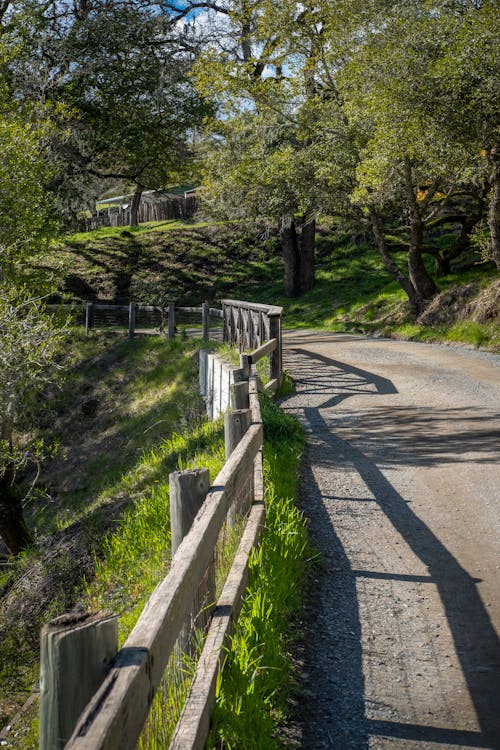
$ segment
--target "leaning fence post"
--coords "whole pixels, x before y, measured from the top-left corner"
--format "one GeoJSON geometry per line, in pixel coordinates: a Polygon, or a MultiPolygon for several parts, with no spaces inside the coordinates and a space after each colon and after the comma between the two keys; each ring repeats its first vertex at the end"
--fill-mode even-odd
{"type": "Polygon", "coordinates": [[[168,338],[172,340],[175,336],[175,303],[171,301],[168,305],[168,338]]]}
{"type": "MultiPolygon", "coordinates": [[[[252,421],[251,410],[249,408],[226,412],[224,416],[225,456],[227,461],[251,425],[252,421]]],[[[251,503],[253,494],[253,486],[251,482],[247,487],[245,487],[234,503],[231,506],[228,513],[228,525],[234,525],[236,517],[244,515],[248,509],[251,503]]]]}
{"type": "Polygon", "coordinates": [[[134,337],[136,317],[136,305],[134,302],[130,302],[129,307],[129,313],[128,336],[130,340],[134,337]]]}
{"type": "Polygon", "coordinates": [[[94,305],[91,301],[86,303],[85,318],[85,331],[86,335],[89,335],[90,330],[94,327],[94,305]]]}
{"type": "MultiPolygon", "coordinates": [[[[183,539],[187,535],[198,512],[203,504],[210,485],[209,470],[205,468],[174,472],[169,475],[170,501],[170,515],[172,555],[176,552],[183,539]]],[[[194,602],[188,624],[183,628],[179,636],[179,647],[181,651],[189,653],[191,647],[190,640],[192,624],[204,629],[210,618],[211,608],[215,601],[215,566],[213,560],[200,586],[197,598],[194,602]]]]}
{"type": "Polygon", "coordinates": [[[205,301],[202,305],[202,336],[203,340],[209,340],[209,303],[205,301]]]}
{"type": "Polygon", "coordinates": [[[84,611],[60,616],[43,627],[41,635],[40,700],[40,717],[39,744],[40,750],[58,750],[64,747],[71,736],[79,716],[106,676],[118,649],[118,628],[116,616],[107,612],[92,614],[84,611]]]}

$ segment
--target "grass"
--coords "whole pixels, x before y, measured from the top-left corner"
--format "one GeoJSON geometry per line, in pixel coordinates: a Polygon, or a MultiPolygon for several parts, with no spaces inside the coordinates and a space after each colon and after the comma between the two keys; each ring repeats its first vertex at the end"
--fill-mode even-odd
{"type": "Polygon", "coordinates": [[[119,636],[120,645],[125,641],[152,590],[167,572],[170,560],[169,495],[169,471],[200,467],[208,467],[212,480],[218,474],[224,462],[223,424],[219,421],[211,423],[204,422],[193,425],[191,430],[182,434],[175,434],[142,456],[139,467],[134,468],[132,478],[125,477],[124,482],[141,475],[148,477],[147,488],[139,501],[124,513],[115,532],[106,540],[102,554],[96,562],[94,578],[86,587],[87,602],[92,610],[110,607],[120,615],[119,636]]]}
{"type": "MultiPolygon", "coordinates": [[[[170,562],[169,496],[168,475],[171,470],[207,466],[213,480],[225,461],[222,421],[209,423],[201,418],[193,387],[195,342],[169,342],[151,337],[130,342],[107,334],[90,339],[76,337],[70,357],[74,363],[61,392],[47,396],[56,430],[60,431],[62,453],[43,471],[41,482],[46,484],[29,511],[30,522],[36,529],[40,547],[24,555],[9,571],[13,592],[24,577],[39,568],[52,587],[48,600],[39,599],[36,617],[32,608],[29,621],[3,622],[0,683],[5,694],[14,692],[14,703],[0,703],[7,717],[31,690],[38,671],[36,647],[40,625],[82,600],[92,610],[110,609],[119,615],[119,644],[123,644],[156,584],[166,575],[170,562]],[[81,397],[97,399],[99,407],[90,424],[82,430],[81,397]],[[44,555],[45,546],[54,547],[53,539],[64,541],[53,558],[44,555]],[[64,485],[70,474],[72,486],[64,485]],[[73,429],[79,418],[80,431],[73,429]]],[[[273,737],[286,713],[291,671],[289,620],[301,602],[301,580],[309,551],[303,521],[295,505],[295,479],[303,441],[301,428],[265,397],[263,407],[266,440],[265,461],[268,515],[261,547],[252,555],[249,598],[244,608],[228,654],[227,667],[219,685],[215,737],[234,736],[246,732],[249,714],[262,725],[253,729],[257,748],[262,737],[273,737]]],[[[184,659],[182,672],[172,664],[158,694],[139,746],[150,749],[166,747],[194,670],[194,660],[184,659]]],[[[38,722],[36,704],[8,736],[7,745],[26,750],[37,746],[38,722]]],[[[240,536],[235,532],[225,537],[217,586],[220,592],[240,536]]]]}
{"type": "Polygon", "coordinates": [[[111,238],[118,238],[130,235],[139,235],[151,232],[164,232],[194,228],[201,228],[220,225],[224,222],[207,221],[194,223],[194,220],[166,220],[162,221],[156,221],[146,222],[136,227],[105,227],[87,232],[79,232],[68,235],[69,242],[83,242],[96,239],[111,238]]]}
{"type": "Polygon", "coordinates": [[[308,561],[312,558],[303,519],[296,505],[296,479],[303,446],[302,430],[295,420],[282,412],[276,404],[264,396],[262,402],[262,412],[265,432],[264,463],[266,494],[266,524],[259,548],[252,552],[249,567],[249,584],[246,598],[229,647],[217,688],[217,700],[208,748],[242,748],[242,737],[246,747],[273,750],[280,747],[279,726],[285,722],[294,682],[291,654],[293,632],[289,625],[300,609],[308,561]]]}
{"type": "MultiPolygon", "coordinates": [[[[163,576],[170,556],[168,521],[168,473],[203,453],[215,469],[222,461],[222,426],[200,421],[202,403],[196,389],[195,341],[169,343],[156,338],[138,339],[130,342],[112,335],[80,340],[77,335],[73,343],[73,365],[62,391],[48,394],[41,428],[59,433],[60,453],[43,468],[35,498],[26,510],[29,523],[36,533],[37,547],[1,570],[8,597],[3,597],[0,624],[2,647],[0,651],[0,714],[3,724],[25,700],[37,679],[39,631],[43,623],[66,610],[83,597],[96,606],[116,609],[121,615],[120,638],[131,628],[149,593],[163,576]],[[82,418],[81,406],[84,401],[97,401],[95,415],[82,418]],[[75,353],[81,346],[81,357],[75,353]]],[[[36,747],[36,717],[25,717],[13,736],[16,748],[36,747]]]]}
{"type": "MultiPolygon", "coordinates": [[[[141,226],[132,230],[117,228],[69,236],[48,261],[53,270],[62,264],[72,269],[58,274],[62,280],[61,292],[84,299],[95,298],[124,301],[131,299],[150,302],[164,294],[174,297],[182,304],[198,304],[203,298],[215,302],[221,298],[237,296],[251,301],[283,305],[285,312],[284,323],[286,327],[380,334],[387,336],[410,337],[420,341],[450,341],[499,350],[497,321],[486,322],[474,318],[475,330],[463,325],[455,327],[458,319],[417,323],[403,292],[387,273],[376,250],[366,239],[354,237],[343,231],[320,227],[317,235],[316,282],[313,289],[298,299],[287,299],[283,293],[283,267],[280,249],[276,241],[260,236],[258,230],[235,223],[208,223],[163,222],[141,226]]],[[[448,291],[470,282],[478,287],[478,293],[498,277],[491,264],[482,263],[476,251],[472,250],[456,260],[451,275],[438,280],[440,290],[448,291]]],[[[394,257],[404,270],[406,263],[405,253],[396,253],[394,257]]],[[[442,245],[450,241],[450,237],[439,238],[442,245]]],[[[429,270],[433,273],[432,262],[428,261],[429,270]]]]}

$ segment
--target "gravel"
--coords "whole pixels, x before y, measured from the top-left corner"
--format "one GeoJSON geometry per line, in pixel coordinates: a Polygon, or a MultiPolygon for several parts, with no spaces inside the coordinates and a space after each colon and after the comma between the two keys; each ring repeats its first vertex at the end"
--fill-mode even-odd
{"type": "Polygon", "coordinates": [[[300,693],[295,720],[288,733],[296,746],[314,750],[402,749],[500,748],[500,592],[498,584],[500,565],[499,535],[500,465],[499,456],[500,356],[447,347],[307,331],[292,331],[285,334],[285,367],[295,379],[296,392],[283,401],[283,407],[302,421],[307,434],[307,449],[303,465],[301,498],[313,541],[323,557],[308,598],[303,642],[296,657],[301,665],[300,693]]]}

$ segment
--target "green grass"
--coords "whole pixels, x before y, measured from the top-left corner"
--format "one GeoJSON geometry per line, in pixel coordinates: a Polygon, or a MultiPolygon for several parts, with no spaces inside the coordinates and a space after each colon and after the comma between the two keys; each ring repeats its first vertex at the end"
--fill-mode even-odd
{"type": "MultiPolygon", "coordinates": [[[[316,283],[311,291],[297,299],[287,299],[283,292],[283,264],[277,240],[263,239],[258,230],[242,224],[227,222],[201,223],[163,222],[142,226],[133,230],[117,228],[69,236],[48,259],[47,265],[58,275],[61,293],[82,299],[95,298],[125,301],[129,299],[150,302],[162,295],[173,297],[181,304],[199,304],[204,298],[216,303],[220,298],[236,296],[251,301],[283,305],[285,312],[284,323],[286,327],[369,333],[378,332],[388,336],[404,336],[405,326],[418,326],[417,339],[438,341],[455,340],[464,332],[463,342],[495,349],[495,330],[486,326],[480,336],[470,337],[465,328],[454,330],[448,340],[447,331],[456,321],[441,326],[435,323],[423,327],[416,322],[404,293],[386,272],[378,253],[369,241],[340,230],[330,230],[326,222],[317,233],[316,283]]],[[[449,290],[458,285],[472,282],[480,286],[491,282],[497,275],[490,264],[485,264],[474,249],[455,260],[452,274],[437,281],[441,290],[449,290]]],[[[405,252],[397,252],[393,256],[402,269],[406,270],[405,252]]],[[[451,241],[451,235],[437,238],[443,246],[451,241]]],[[[426,257],[429,269],[433,274],[433,261],[426,257]]]]}
{"type": "MultiPolygon", "coordinates": [[[[200,421],[202,402],[197,394],[195,352],[198,344],[192,341],[171,343],[154,337],[127,342],[123,337],[105,336],[79,340],[77,334],[68,355],[74,362],[62,391],[48,394],[40,429],[60,437],[59,455],[43,467],[36,494],[26,511],[30,527],[35,531],[38,545],[13,563],[1,567],[2,584],[8,583],[13,595],[19,587],[22,613],[10,616],[5,608],[0,615],[0,714],[3,724],[25,700],[37,679],[39,631],[43,623],[69,609],[82,596],[101,608],[111,606],[121,613],[120,638],[131,628],[151,590],[163,576],[170,557],[168,522],[168,473],[195,460],[202,452],[215,473],[222,460],[223,443],[221,426],[200,421]],[[81,402],[90,397],[99,403],[94,417],[82,417],[81,402]],[[31,576],[40,584],[23,589],[23,580],[31,576]],[[84,571],[88,580],[85,592],[84,571]]],[[[15,740],[15,747],[34,747],[35,728],[26,716],[15,740]]]]}
{"type": "MultiPolygon", "coordinates": [[[[66,457],[45,470],[44,482],[51,475],[54,489],[71,472],[76,488],[58,493],[58,507],[42,510],[45,500],[41,494],[30,511],[30,523],[35,524],[40,539],[55,533],[71,536],[73,528],[83,528],[94,557],[92,570],[83,580],[77,562],[68,551],[48,561],[36,549],[23,556],[8,573],[19,579],[39,564],[48,578],[54,573],[62,588],[54,590],[50,603],[31,621],[14,623],[3,633],[0,681],[3,689],[14,689],[21,703],[37,677],[36,643],[41,625],[80,600],[93,610],[110,609],[119,615],[119,644],[123,644],[156,584],[166,575],[170,564],[169,471],[208,466],[212,481],[224,463],[223,422],[206,423],[195,406],[186,416],[186,406],[193,401],[193,355],[197,345],[192,342],[171,343],[155,338],[129,341],[109,335],[74,342],[73,368],[63,389],[52,404],[66,457]],[[85,452],[86,435],[74,429],[80,395],[100,396],[97,424],[106,437],[106,454],[85,452]],[[78,487],[81,476],[88,478],[84,488],[78,487]],[[78,457],[72,456],[72,436],[78,457]]],[[[290,619],[301,603],[301,582],[310,552],[301,515],[295,506],[296,478],[303,442],[301,427],[264,397],[265,469],[268,514],[261,547],[252,554],[249,595],[233,638],[224,675],[218,687],[218,703],[214,736],[232,738],[250,731],[249,717],[260,725],[249,736],[255,747],[273,747],[278,724],[285,718],[290,687],[290,619]]],[[[139,747],[151,749],[167,747],[194,670],[194,662],[184,658],[181,672],[172,661],[155,701],[139,747]]],[[[14,732],[14,746],[24,750],[37,746],[38,719],[35,705],[14,732]]],[[[220,569],[216,588],[220,592],[239,540],[239,531],[226,535],[223,549],[218,554],[220,569]]]]}
{"type": "Polygon", "coordinates": [[[224,464],[224,443],[222,422],[193,424],[184,434],[175,434],[144,454],[139,463],[130,474],[122,477],[122,485],[136,485],[137,481],[144,487],[143,495],[120,519],[117,530],[106,540],[102,553],[96,561],[94,578],[86,587],[88,605],[95,610],[111,606],[114,611],[120,614],[119,631],[120,644],[127,637],[150,594],[156,585],[166,574],[170,561],[169,494],[169,472],[202,466],[208,468],[213,480],[224,464]]]}
{"type": "Polygon", "coordinates": [[[302,606],[302,595],[307,568],[313,555],[309,545],[303,519],[296,505],[297,475],[303,444],[302,430],[296,421],[283,413],[268,397],[263,397],[262,406],[265,433],[264,462],[266,493],[266,521],[260,547],[252,552],[249,567],[249,584],[246,598],[229,647],[217,688],[217,700],[208,748],[240,748],[244,737],[244,747],[272,750],[279,747],[279,726],[285,722],[288,711],[288,700],[295,689],[291,656],[293,640],[291,623],[302,606]]]}
{"type": "Polygon", "coordinates": [[[124,226],[126,227],[105,227],[87,232],[80,232],[68,234],[67,239],[68,243],[79,242],[92,241],[96,239],[125,237],[129,235],[139,235],[152,232],[164,232],[194,228],[201,228],[220,225],[225,222],[206,221],[204,222],[194,222],[194,220],[166,220],[162,221],[156,221],[146,222],[136,227],[124,226]]]}

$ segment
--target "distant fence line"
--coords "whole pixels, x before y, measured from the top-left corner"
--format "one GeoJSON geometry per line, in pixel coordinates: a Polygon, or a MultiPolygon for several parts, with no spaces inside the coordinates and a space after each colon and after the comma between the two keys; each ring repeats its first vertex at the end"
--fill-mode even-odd
{"type": "MultiPolygon", "coordinates": [[[[171,196],[152,202],[142,201],[138,210],[138,224],[154,221],[161,221],[181,219],[185,220],[193,217],[197,209],[196,196],[187,194],[187,196],[171,196]]],[[[115,227],[130,226],[131,205],[125,206],[114,206],[102,209],[91,217],[86,218],[80,221],[79,228],[85,232],[104,227],[115,227]]]]}
{"type": "Polygon", "coordinates": [[[133,338],[135,334],[152,328],[172,339],[179,333],[178,324],[182,321],[186,326],[186,333],[197,334],[207,341],[211,338],[217,340],[221,334],[222,342],[236,346],[239,352],[257,349],[267,343],[276,339],[276,347],[269,351],[271,379],[276,379],[281,385],[282,357],[282,307],[228,299],[222,299],[220,309],[212,307],[206,301],[200,306],[178,306],[174,301],[165,306],[155,305],[144,305],[133,302],[126,304],[112,304],[89,302],[46,306],[49,311],[63,310],[76,313],[87,334],[97,328],[119,327],[127,330],[129,338],[133,338]]]}
{"type": "MultiPolygon", "coordinates": [[[[116,618],[108,613],[58,618],[42,630],[40,750],[65,747],[69,750],[133,750],[142,732],[155,694],[172,659],[182,664],[183,653],[190,652],[194,622],[199,627],[202,614],[206,637],[193,681],[170,746],[171,750],[201,750],[205,745],[215,700],[217,678],[232,629],[238,617],[247,583],[249,555],[259,539],[265,516],[262,461],[263,431],[258,395],[259,381],[254,367],[259,360],[276,352],[282,340],[281,336],[260,343],[257,349],[240,355],[240,368],[231,389],[232,410],[224,414],[226,463],[210,487],[206,468],[170,474],[170,505],[173,559],[169,573],[155,589],[123,647],[118,651],[116,618]],[[239,545],[221,593],[216,602],[213,569],[218,541],[228,528],[240,529],[238,518],[243,524],[239,545]]],[[[250,311],[276,318],[279,309],[225,300],[223,309],[239,324],[227,327],[241,343],[251,334],[247,322],[250,311]],[[240,315],[232,317],[235,309],[244,312],[240,315]]],[[[272,380],[263,388],[273,392],[281,381],[281,372],[274,371],[272,380]]],[[[277,327],[269,322],[268,335],[277,327]]],[[[259,335],[266,334],[265,321],[259,335]]],[[[274,363],[281,362],[275,355],[274,363]]]]}

